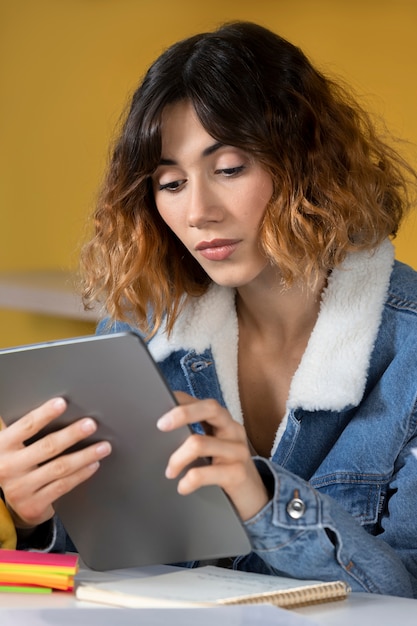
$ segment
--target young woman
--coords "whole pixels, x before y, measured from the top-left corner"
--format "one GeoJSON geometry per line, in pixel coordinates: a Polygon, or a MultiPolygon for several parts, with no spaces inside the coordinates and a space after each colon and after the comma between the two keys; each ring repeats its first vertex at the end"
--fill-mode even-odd
{"type": "MultiPolygon", "coordinates": [[[[151,67],[136,92],[116,146],[95,215],[95,234],[83,252],[86,303],[100,302],[108,313],[98,332],[113,332],[129,327],[147,337],[150,350],[182,403],[157,422],[163,432],[200,421],[211,426],[211,435],[193,434],[167,461],[166,478],[176,479],[193,458],[212,456],[212,465],[191,469],[178,481],[178,490],[185,495],[207,484],[219,484],[233,501],[251,540],[252,553],[234,558],[233,568],[305,578],[347,580],[354,590],[417,597],[417,461],[412,451],[417,445],[417,273],[394,259],[392,239],[408,207],[407,186],[416,174],[376,133],[370,120],[342,88],[316,70],[300,50],[268,30],[254,24],[234,23],[174,44],[151,67]]],[[[0,433],[0,484],[18,530],[20,545],[56,549],[64,545],[59,521],[53,518],[53,501],[96,471],[100,460],[111,451],[107,442],[48,461],[96,428],[88,418],[23,449],[23,441],[63,411],[63,401],[54,399],[0,433]]]]}

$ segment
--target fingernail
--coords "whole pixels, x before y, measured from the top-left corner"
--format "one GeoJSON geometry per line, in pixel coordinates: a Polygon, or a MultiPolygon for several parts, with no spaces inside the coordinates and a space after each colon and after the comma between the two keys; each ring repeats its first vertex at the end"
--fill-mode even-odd
{"type": "Polygon", "coordinates": [[[107,442],[102,442],[96,446],[95,451],[102,457],[109,455],[111,451],[111,445],[107,442]]]}
{"type": "Polygon", "coordinates": [[[56,398],[55,400],[54,398],[53,404],[54,408],[59,409],[63,409],[66,407],[66,403],[64,399],[62,398],[56,398]]]}
{"type": "Polygon", "coordinates": [[[82,421],[81,426],[82,431],[86,433],[91,433],[95,432],[96,428],[96,423],[91,418],[87,418],[82,421]]]}
{"type": "Polygon", "coordinates": [[[158,419],[157,424],[157,428],[161,430],[165,430],[169,428],[172,424],[172,420],[170,416],[169,415],[165,415],[158,419]]]}

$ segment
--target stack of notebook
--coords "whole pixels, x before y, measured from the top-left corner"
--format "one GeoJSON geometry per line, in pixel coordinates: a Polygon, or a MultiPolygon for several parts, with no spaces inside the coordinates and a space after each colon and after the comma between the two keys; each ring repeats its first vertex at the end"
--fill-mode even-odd
{"type": "Polygon", "coordinates": [[[0,550],[0,592],[48,593],[55,589],[62,591],[72,591],[74,587],[74,577],[78,570],[78,554],[59,554],[12,550],[0,550]]]}

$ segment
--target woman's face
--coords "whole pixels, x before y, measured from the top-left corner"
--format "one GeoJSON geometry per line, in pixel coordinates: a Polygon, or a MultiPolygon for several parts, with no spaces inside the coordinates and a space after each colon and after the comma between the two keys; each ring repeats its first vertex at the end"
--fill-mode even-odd
{"type": "Polygon", "coordinates": [[[198,119],[193,107],[189,102],[182,101],[166,108],[162,122],[162,155],[160,164],[153,176],[153,189],[157,208],[162,218],[215,283],[225,286],[238,287],[250,283],[259,275],[268,263],[259,246],[259,228],[267,205],[272,195],[273,187],[271,176],[243,150],[216,142],[205,130],[198,119]]]}

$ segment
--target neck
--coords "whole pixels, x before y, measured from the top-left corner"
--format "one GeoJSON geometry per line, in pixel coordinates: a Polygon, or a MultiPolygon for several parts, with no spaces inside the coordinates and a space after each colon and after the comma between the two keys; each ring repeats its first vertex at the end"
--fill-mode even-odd
{"type": "Polygon", "coordinates": [[[325,285],[325,278],[313,288],[305,285],[296,284],[288,288],[283,287],[280,280],[264,283],[254,282],[237,290],[236,306],[240,327],[245,329],[268,341],[278,340],[282,342],[293,341],[300,337],[305,337],[306,333],[310,334],[315,324],[319,313],[321,293],[325,285]]]}

